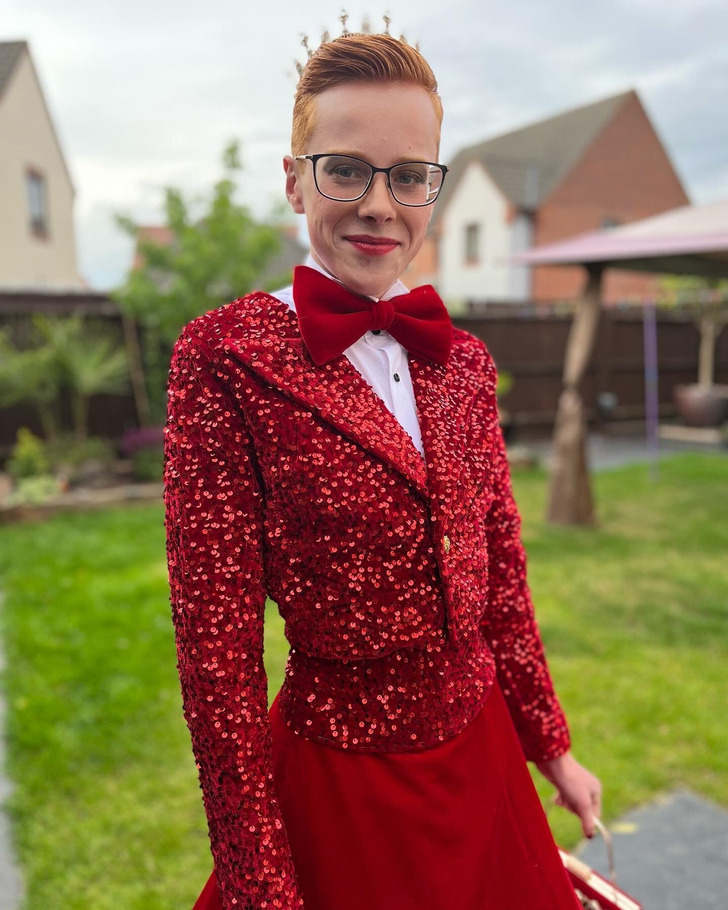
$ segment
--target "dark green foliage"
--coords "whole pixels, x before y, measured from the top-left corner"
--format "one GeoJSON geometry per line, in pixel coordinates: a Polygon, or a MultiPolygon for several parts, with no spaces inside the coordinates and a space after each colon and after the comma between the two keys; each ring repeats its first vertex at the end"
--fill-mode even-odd
{"type": "Polygon", "coordinates": [[[35,477],[48,474],[50,470],[50,462],[44,442],[28,429],[24,427],[18,430],[16,443],[7,464],[7,471],[16,481],[26,478],[35,477]]]}
{"type": "Polygon", "coordinates": [[[0,335],[0,407],[23,402],[30,402],[38,411],[46,441],[56,443],[63,432],[58,420],[60,395],[66,390],[70,397],[74,435],[82,443],[88,435],[88,411],[90,398],[100,394],[122,394],[127,390],[128,368],[126,352],[118,340],[103,326],[77,315],[62,318],[38,315],[33,318],[30,346],[23,348],[16,347],[6,335],[0,335]]]}
{"type": "MultiPolygon", "coordinates": [[[[143,264],[130,273],[125,284],[113,295],[119,306],[136,320],[142,328],[145,368],[153,419],[159,422],[164,416],[166,379],[172,346],[183,328],[190,320],[254,289],[254,284],[270,257],[279,249],[280,239],[276,228],[256,223],[247,207],[236,202],[237,180],[241,167],[238,145],[232,142],[223,152],[223,177],[214,187],[208,199],[196,202],[185,198],[181,190],[168,187],[165,192],[165,224],[174,240],[168,245],[161,245],[145,240],[138,242],[143,264]]],[[[119,215],[118,224],[134,238],[138,238],[140,227],[129,218],[119,215]]]]}
{"type": "Polygon", "coordinates": [[[164,455],[162,447],[156,448],[149,447],[142,448],[135,452],[132,457],[134,479],[141,482],[161,481],[163,477],[163,469],[164,455]]]}

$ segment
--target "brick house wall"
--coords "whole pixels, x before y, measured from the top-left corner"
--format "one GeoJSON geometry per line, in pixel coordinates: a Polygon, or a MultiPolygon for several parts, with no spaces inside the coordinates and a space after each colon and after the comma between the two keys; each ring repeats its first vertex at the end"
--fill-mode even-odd
{"type": "MultiPolygon", "coordinates": [[[[605,219],[628,223],[689,203],[687,195],[636,93],[632,92],[591,144],[582,158],[536,213],[534,246],[559,241],[586,231],[602,229],[605,219]]],[[[538,267],[533,270],[533,296],[535,300],[548,301],[573,298],[581,291],[586,273],[582,268],[538,267]]],[[[609,302],[647,293],[656,279],[651,276],[607,270],[603,298],[609,302]]]]}

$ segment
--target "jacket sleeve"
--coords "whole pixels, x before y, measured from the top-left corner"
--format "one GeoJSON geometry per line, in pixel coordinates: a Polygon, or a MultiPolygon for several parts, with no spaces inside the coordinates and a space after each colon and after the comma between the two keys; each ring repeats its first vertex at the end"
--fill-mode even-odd
{"type": "MultiPolygon", "coordinates": [[[[488,605],[481,623],[481,631],[496,656],[498,679],[527,759],[533,761],[552,759],[566,752],[570,745],[568,726],[554,691],[535,617],[529,588],[527,583],[526,556],[521,537],[521,520],[513,495],[506,451],[494,399],[493,404],[492,450],[494,499],[488,512],[486,532],[489,566],[488,605]]],[[[491,360],[492,380],[487,383],[495,390],[495,368],[491,360]]]]}
{"type": "Polygon", "coordinates": [[[184,334],[177,343],[171,363],[165,443],[165,498],[168,560],[173,618],[184,714],[190,731],[207,818],[216,875],[224,909],[303,908],[287,837],[273,786],[271,733],[267,710],[267,678],[263,663],[263,633],[265,590],[262,551],[262,497],[249,433],[234,398],[217,374],[203,342],[184,334]]]}

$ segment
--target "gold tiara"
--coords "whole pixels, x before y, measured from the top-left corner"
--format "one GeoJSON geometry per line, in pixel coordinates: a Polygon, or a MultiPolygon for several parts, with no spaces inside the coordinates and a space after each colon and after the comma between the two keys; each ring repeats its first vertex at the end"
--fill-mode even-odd
{"type": "MultiPolygon", "coordinates": [[[[331,39],[330,35],[328,31],[324,31],[321,36],[319,47],[327,43],[332,40],[336,40],[358,34],[372,34],[371,27],[368,17],[364,17],[359,33],[349,31],[348,26],[349,15],[344,9],[338,19],[341,22],[342,30],[338,38],[331,39]]],[[[307,60],[311,59],[319,48],[311,49],[310,42],[306,34],[302,35],[301,43],[305,50],[307,55],[307,60]]],[[[384,14],[382,18],[384,23],[384,30],[380,34],[391,36],[390,27],[392,20],[388,14],[384,14]]],[[[302,64],[297,60],[295,64],[299,77],[303,74],[305,64],[302,64]]],[[[408,43],[404,34],[400,34],[398,41],[406,44],[408,43]]],[[[416,43],[412,46],[419,52],[419,43],[416,43]]]]}

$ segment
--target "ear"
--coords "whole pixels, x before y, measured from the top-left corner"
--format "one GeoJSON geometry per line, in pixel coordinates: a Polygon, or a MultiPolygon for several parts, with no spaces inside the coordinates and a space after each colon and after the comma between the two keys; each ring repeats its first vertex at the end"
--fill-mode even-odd
{"type": "Polygon", "coordinates": [[[296,170],[296,162],[291,155],[283,157],[283,165],[286,176],[286,196],[293,211],[298,214],[305,214],[301,183],[296,170]]]}

